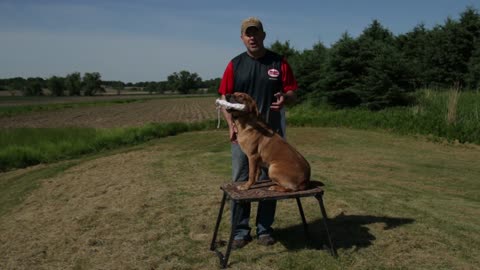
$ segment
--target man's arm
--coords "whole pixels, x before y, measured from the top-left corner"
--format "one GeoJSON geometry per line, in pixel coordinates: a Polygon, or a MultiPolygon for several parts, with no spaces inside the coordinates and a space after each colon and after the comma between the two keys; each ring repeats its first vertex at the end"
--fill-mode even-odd
{"type": "Polygon", "coordinates": [[[283,94],[283,95],[285,99],[285,104],[294,104],[296,102],[297,98],[296,92],[294,91],[288,91],[288,92],[283,94]]]}
{"type": "Polygon", "coordinates": [[[285,104],[294,104],[297,98],[296,91],[298,87],[297,83],[292,70],[290,66],[285,58],[283,58],[281,66],[282,74],[282,79],[283,91],[279,92],[275,94],[276,101],[271,104],[271,110],[278,111],[282,109],[285,104]]]}

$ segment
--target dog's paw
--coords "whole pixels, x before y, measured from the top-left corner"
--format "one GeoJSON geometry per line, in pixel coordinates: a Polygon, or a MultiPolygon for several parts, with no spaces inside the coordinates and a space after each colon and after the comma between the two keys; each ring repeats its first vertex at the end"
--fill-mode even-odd
{"type": "Polygon", "coordinates": [[[247,190],[248,190],[250,186],[248,184],[245,184],[237,186],[237,189],[242,191],[247,190]]]}
{"type": "Polygon", "coordinates": [[[277,187],[276,185],[272,186],[267,189],[270,191],[276,191],[277,187]]]}
{"type": "Polygon", "coordinates": [[[274,185],[268,188],[269,191],[282,192],[284,192],[293,191],[291,190],[278,185],[274,185]]]}

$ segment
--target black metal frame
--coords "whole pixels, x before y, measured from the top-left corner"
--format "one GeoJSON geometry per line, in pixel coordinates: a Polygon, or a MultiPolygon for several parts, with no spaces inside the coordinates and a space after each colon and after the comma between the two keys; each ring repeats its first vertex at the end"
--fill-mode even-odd
{"type": "Polygon", "coordinates": [[[274,197],[266,199],[233,199],[226,190],[223,190],[223,195],[218,216],[217,219],[213,236],[210,246],[210,250],[215,252],[219,259],[221,268],[223,269],[227,267],[228,262],[232,249],[232,245],[234,238],[234,234],[236,227],[240,220],[240,203],[267,200],[274,200],[291,199],[295,198],[296,200],[304,228],[305,235],[307,242],[310,238],[308,227],[301,202],[300,197],[314,196],[319,203],[323,221],[328,240],[329,249],[332,256],[336,257],[337,254],[332,241],[328,227],[328,219],[323,201],[323,191],[307,195],[295,195],[278,197],[274,197]],[[233,211],[233,222],[231,226],[231,231],[225,254],[221,253],[217,248],[216,241],[218,232],[227,198],[228,198],[235,202],[233,211]]]}

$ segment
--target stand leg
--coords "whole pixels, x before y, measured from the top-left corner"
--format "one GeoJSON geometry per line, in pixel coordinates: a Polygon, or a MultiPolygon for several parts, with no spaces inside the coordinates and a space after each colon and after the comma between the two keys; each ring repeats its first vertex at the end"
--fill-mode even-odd
{"type": "Polygon", "coordinates": [[[222,261],[221,260],[221,265],[223,269],[227,267],[229,257],[231,252],[233,240],[234,240],[234,235],[237,224],[240,222],[241,212],[240,206],[240,202],[237,202],[233,204],[235,205],[235,206],[233,210],[233,222],[231,228],[231,232],[225,255],[222,261]]]}
{"type": "Polygon", "coordinates": [[[216,239],[218,231],[222,216],[226,200],[226,194],[224,191],[219,212],[216,223],[215,227],[212,241],[210,246],[210,250],[213,251],[216,249],[216,239]]]}
{"type": "Polygon", "coordinates": [[[324,223],[324,225],[327,235],[329,245],[332,256],[336,257],[337,255],[337,254],[332,242],[328,227],[328,219],[325,208],[323,202],[322,194],[318,194],[314,197],[318,200],[320,207],[324,223]]]}
{"type": "Polygon", "coordinates": [[[310,237],[309,236],[308,224],[307,224],[304,213],[303,208],[301,203],[300,198],[296,198],[297,204],[301,217],[303,223],[304,229],[306,240],[308,242],[310,237]]]}

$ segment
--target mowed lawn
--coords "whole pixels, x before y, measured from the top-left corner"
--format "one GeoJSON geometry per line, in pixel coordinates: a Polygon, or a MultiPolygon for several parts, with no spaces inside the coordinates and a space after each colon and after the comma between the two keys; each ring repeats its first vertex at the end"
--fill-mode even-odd
{"type": "MultiPolygon", "coordinates": [[[[270,247],[259,246],[254,241],[241,250],[231,252],[229,268],[234,269],[476,269],[480,263],[480,147],[435,143],[420,138],[400,136],[382,132],[363,131],[340,128],[288,128],[287,138],[312,164],[313,178],[325,184],[325,202],[333,240],[339,256],[334,258],[321,246],[325,239],[318,203],[311,197],[302,200],[312,236],[311,243],[306,245],[296,203],[292,200],[279,201],[274,226],[277,243],[270,247]]],[[[0,269],[217,269],[218,258],[208,250],[221,198],[220,184],[230,181],[230,156],[226,130],[188,133],[156,140],[143,145],[70,162],[35,167],[0,174],[0,185],[8,190],[6,183],[33,181],[39,186],[0,217],[0,269]]],[[[221,240],[228,240],[230,210],[227,204],[219,236],[221,240]]],[[[252,226],[256,214],[252,211],[252,226]]]]}

